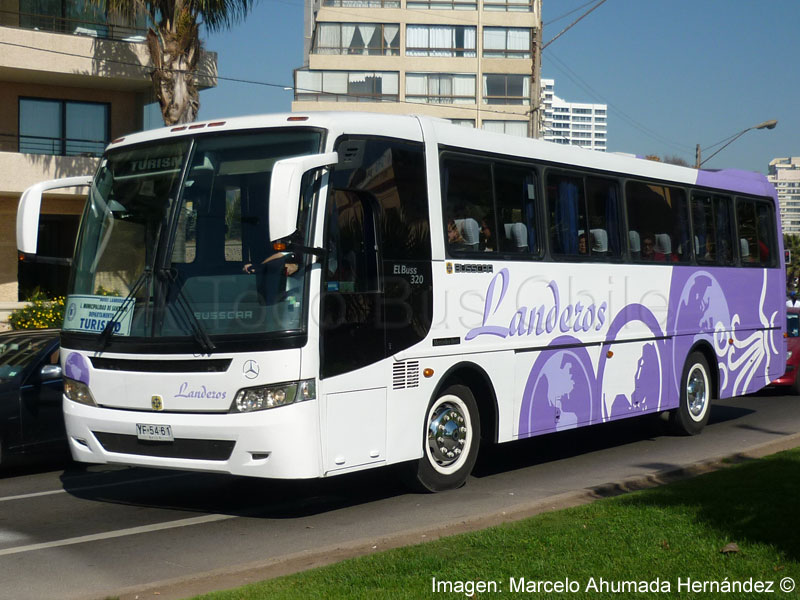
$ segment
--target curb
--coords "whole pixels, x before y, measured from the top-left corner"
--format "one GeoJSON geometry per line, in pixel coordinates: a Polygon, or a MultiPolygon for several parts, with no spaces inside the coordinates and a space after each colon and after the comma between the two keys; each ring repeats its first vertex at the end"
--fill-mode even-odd
{"type": "Polygon", "coordinates": [[[179,600],[206,593],[228,589],[260,581],[332,564],[347,559],[435,540],[445,537],[478,530],[531,517],[546,512],[587,504],[600,499],[652,488],[704,474],[800,446],[800,433],[796,433],[732,454],[721,455],[679,468],[656,472],[594,487],[560,494],[532,502],[523,503],[498,512],[455,521],[438,527],[426,527],[377,538],[367,538],[291,554],[283,557],[250,563],[233,568],[221,568],[203,574],[170,579],[143,586],[133,586],[99,596],[95,600],[116,597],[120,600],[143,600],[148,597],[163,600],[179,600]]]}

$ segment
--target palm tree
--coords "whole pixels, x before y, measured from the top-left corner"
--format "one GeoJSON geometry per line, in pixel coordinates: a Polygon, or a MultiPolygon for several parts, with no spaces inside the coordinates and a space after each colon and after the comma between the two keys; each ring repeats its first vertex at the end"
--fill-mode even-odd
{"type": "Polygon", "coordinates": [[[197,66],[201,49],[199,29],[201,23],[211,32],[227,28],[246,17],[256,0],[89,0],[96,3],[106,5],[110,12],[116,13],[132,23],[138,18],[146,16],[149,25],[146,38],[150,58],[154,69],[151,76],[155,95],[160,104],[164,122],[166,126],[194,121],[199,108],[199,97],[195,82],[197,66]]]}

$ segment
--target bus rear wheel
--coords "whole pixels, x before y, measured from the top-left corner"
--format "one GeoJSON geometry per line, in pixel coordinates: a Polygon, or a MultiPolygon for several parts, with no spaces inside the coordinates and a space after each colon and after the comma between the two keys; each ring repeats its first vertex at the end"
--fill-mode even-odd
{"type": "Polygon", "coordinates": [[[470,389],[463,385],[451,385],[439,394],[430,404],[426,413],[425,428],[423,435],[423,456],[416,462],[412,464],[412,486],[422,491],[435,492],[458,488],[464,484],[476,461],[481,436],[479,414],[476,402],[470,389]]]}
{"type": "Polygon", "coordinates": [[[695,435],[700,433],[709,420],[712,389],[710,371],[707,361],[702,353],[695,351],[690,354],[684,366],[680,386],[680,403],[677,409],[672,412],[671,417],[672,428],[677,433],[683,435],[695,435]]]}

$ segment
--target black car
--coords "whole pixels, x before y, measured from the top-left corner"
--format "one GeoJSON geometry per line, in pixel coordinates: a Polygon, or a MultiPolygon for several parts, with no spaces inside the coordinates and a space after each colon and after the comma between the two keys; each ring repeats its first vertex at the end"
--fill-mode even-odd
{"type": "Polygon", "coordinates": [[[4,466],[12,455],[31,452],[64,445],[66,436],[62,408],[62,370],[59,364],[59,330],[24,330],[0,333],[0,467],[4,466]]]}

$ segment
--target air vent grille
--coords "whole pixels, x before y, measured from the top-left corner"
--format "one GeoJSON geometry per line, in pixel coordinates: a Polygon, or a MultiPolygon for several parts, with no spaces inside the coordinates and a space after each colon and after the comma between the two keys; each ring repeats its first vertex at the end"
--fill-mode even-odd
{"type": "Polygon", "coordinates": [[[393,367],[393,389],[400,389],[415,388],[419,386],[419,361],[408,361],[404,362],[395,363],[393,367]]]}

